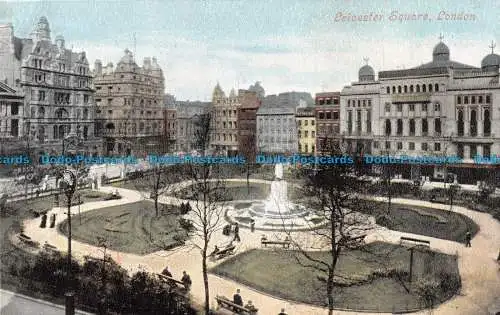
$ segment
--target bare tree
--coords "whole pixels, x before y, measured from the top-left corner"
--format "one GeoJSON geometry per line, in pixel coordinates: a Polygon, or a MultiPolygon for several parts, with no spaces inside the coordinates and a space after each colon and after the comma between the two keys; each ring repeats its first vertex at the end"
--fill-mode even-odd
{"type": "Polygon", "coordinates": [[[208,113],[199,117],[196,127],[195,133],[197,149],[201,152],[200,163],[190,163],[185,165],[186,169],[185,175],[191,182],[191,194],[194,200],[191,212],[191,222],[194,228],[194,233],[197,238],[194,242],[194,246],[201,249],[202,263],[202,267],[205,295],[205,302],[204,309],[206,315],[210,314],[210,301],[208,275],[207,261],[208,257],[208,249],[214,233],[220,230],[223,223],[223,206],[225,186],[221,170],[221,165],[212,163],[206,159],[206,154],[210,142],[211,126],[211,118],[208,113]]]}
{"type": "MultiPolygon", "coordinates": [[[[361,214],[355,210],[363,204],[354,197],[359,184],[353,173],[354,169],[353,165],[343,164],[323,164],[317,166],[311,173],[311,169],[305,169],[303,190],[313,215],[318,219],[322,220],[323,226],[308,232],[308,239],[313,240],[311,244],[308,240],[299,240],[298,233],[286,232],[296,250],[294,255],[297,261],[303,266],[311,268],[323,275],[319,278],[325,282],[328,301],[329,314],[333,314],[335,278],[345,277],[336,273],[336,267],[342,254],[345,250],[360,249],[364,244],[364,238],[367,232],[373,228],[368,216],[361,214]],[[311,253],[311,248],[319,246],[323,250],[329,252],[328,259],[320,259],[311,253]]],[[[323,152],[329,152],[333,156],[339,156],[341,152],[339,148],[333,146],[323,152]]]]}

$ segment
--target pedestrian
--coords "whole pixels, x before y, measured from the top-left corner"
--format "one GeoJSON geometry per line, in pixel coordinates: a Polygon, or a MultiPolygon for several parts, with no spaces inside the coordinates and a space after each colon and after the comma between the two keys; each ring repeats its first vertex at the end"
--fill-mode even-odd
{"type": "Polygon", "coordinates": [[[239,234],[239,227],[238,223],[235,223],[234,232],[234,241],[241,242],[241,240],[239,234]]]}
{"type": "Polygon", "coordinates": [[[188,292],[189,290],[190,292],[190,288],[192,284],[192,282],[189,275],[185,272],[187,271],[183,271],[183,278],[182,276],[181,281],[184,285],[184,286],[188,292]]]}
{"type": "Polygon", "coordinates": [[[285,312],[285,310],[286,309],[282,308],[280,313],[277,315],[287,315],[285,312]]]}
{"type": "Polygon", "coordinates": [[[243,300],[240,294],[240,289],[237,289],[237,290],[233,297],[233,303],[240,306],[243,306],[243,300]]]}
{"type": "Polygon", "coordinates": [[[465,246],[467,247],[471,247],[471,236],[472,238],[470,230],[468,230],[465,237],[465,242],[466,242],[465,246]]]}
{"type": "Polygon", "coordinates": [[[250,223],[251,231],[252,232],[256,231],[255,230],[255,220],[253,219],[252,218],[250,223]]]}

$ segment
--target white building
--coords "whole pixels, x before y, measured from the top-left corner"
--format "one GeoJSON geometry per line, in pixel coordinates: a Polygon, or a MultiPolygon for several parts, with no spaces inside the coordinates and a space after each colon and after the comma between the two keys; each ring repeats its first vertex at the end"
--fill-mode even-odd
{"type": "MultiPolygon", "coordinates": [[[[471,169],[485,166],[473,164],[473,158],[477,155],[487,157],[500,154],[500,93],[499,74],[500,56],[492,52],[483,59],[479,68],[450,60],[450,49],[441,41],[433,50],[432,61],[417,67],[403,70],[380,71],[376,81],[374,70],[366,64],[359,70],[359,81],[345,87],[341,94],[341,132],[353,150],[364,153],[418,156],[457,156],[463,159],[464,164],[450,166],[462,182],[472,181],[480,171],[471,169]]],[[[435,167],[423,168],[424,175],[436,176],[435,167]]]]}

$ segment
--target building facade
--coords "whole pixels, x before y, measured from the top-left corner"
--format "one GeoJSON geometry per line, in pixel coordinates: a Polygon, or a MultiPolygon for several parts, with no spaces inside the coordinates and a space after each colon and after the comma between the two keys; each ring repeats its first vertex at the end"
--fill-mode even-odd
{"type": "Polygon", "coordinates": [[[163,111],[164,124],[163,126],[164,130],[163,134],[167,145],[167,152],[171,152],[176,149],[177,129],[177,112],[175,108],[164,108],[163,111]]]}
{"type": "Polygon", "coordinates": [[[2,52],[0,56],[3,77],[25,95],[24,101],[22,134],[30,144],[35,154],[52,153],[60,153],[66,150],[77,151],[88,154],[97,154],[101,146],[101,142],[94,134],[94,91],[92,87],[92,78],[85,52],[76,53],[66,48],[64,38],[58,35],[52,43],[50,26],[46,18],[42,16],[35,26],[30,38],[18,38],[13,35],[13,26],[9,25],[0,28],[2,44],[2,52]]]}
{"type": "Polygon", "coordinates": [[[239,153],[252,163],[255,161],[255,157],[258,150],[257,147],[257,112],[261,104],[260,95],[256,92],[240,90],[241,104],[238,109],[237,114],[238,138],[238,144],[240,151],[239,153]]]}
{"type": "Polygon", "coordinates": [[[149,152],[159,153],[166,152],[168,145],[165,135],[163,111],[164,107],[164,79],[163,72],[157,62],[156,58],[144,58],[142,67],[138,66],[131,51],[127,49],[115,68],[112,62],[103,67],[100,60],[96,60],[94,72],[95,78],[94,82],[96,91],[96,130],[104,139],[105,146],[104,155],[116,155],[133,154],[139,156],[144,156],[149,152]]]}
{"type": "Polygon", "coordinates": [[[24,114],[23,110],[24,108],[24,96],[19,92],[2,82],[0,82],[0,154],[4,154],[27,153],[23,149],[22,129],[22,125],[24,114]]]}
{"type": "Polygon", "coordinates": [[[219,84],[217,84],[212,95],[212,107],[210,112],[212,133],[211,138],[211,149],[218,154],[220,154],[232,156],[237,154],[239,150],[238,141],[238,132],[237,115],[240,104],[240,98],[232,88],[230,95],[226,97],[225,93],[221,88],[219,84]]]}
{"type": "Polygon", "coordinates": [[[316,135],[316,154],[328,154],[332,152],[332,148],[338,145],[341,137],[340,132],[340,92],[326,92],[322,93],[317,93],[315,100],[316,135]]]}
{"type": "MultiPolygon", "coordinates": [[[[463,64],[450,59],[450,49],[441,41],[433,50],[432,61],[412,69],[384,71],[380,72],[376,81],[373,69],[366,65],[359,70],[359,81],[343,89],[341,97],[341,130],[358,152],[372,152],[376,154],[406,155],[413,156],[457,156],[463,159],[464,163],[445,166],[457,175],[459,183],[472,182],[484,171],[479,169],[489,166],[473,163],[474,156],[485,156],[500,155],[500,112],[494,109],[500,105],[500,96],[499,73],[500,57],[492,52],[483,59],[480,67],[463,64]]],[[[441,165],[406,168],[406,177],[424,175],[442,179],[444,172],[441,165]]]]}
{"type": "Polygon", "coordinates": [[[197,133],[199,129],[199,123],[208,112],[211,106],[211,102],[202,102],[196,101],[192,102],[188,101],[178,101],[175,103],[176,119],[176,151],[181,152],[190,152],[198,149],[197,137],[197,133]]]}
{"type": "Polygon", "coordinates": [[[314,155],[316,150],[316,130],[315,107],[299,107],[297,109],[296,116],[298,144],[298,153],[306,155],[314,155]]]}

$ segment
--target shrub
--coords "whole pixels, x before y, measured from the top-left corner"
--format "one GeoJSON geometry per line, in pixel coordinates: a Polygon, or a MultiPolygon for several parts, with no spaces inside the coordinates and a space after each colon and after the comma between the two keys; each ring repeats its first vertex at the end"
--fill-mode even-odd
{"type": "Polygon", "coordinates": [[[189,220],[183,218],[179,218],[179,223],[182,229],[183,229],[189,233],[190,232],[194,231],[195,228],[192,222],[189,220]]]}

